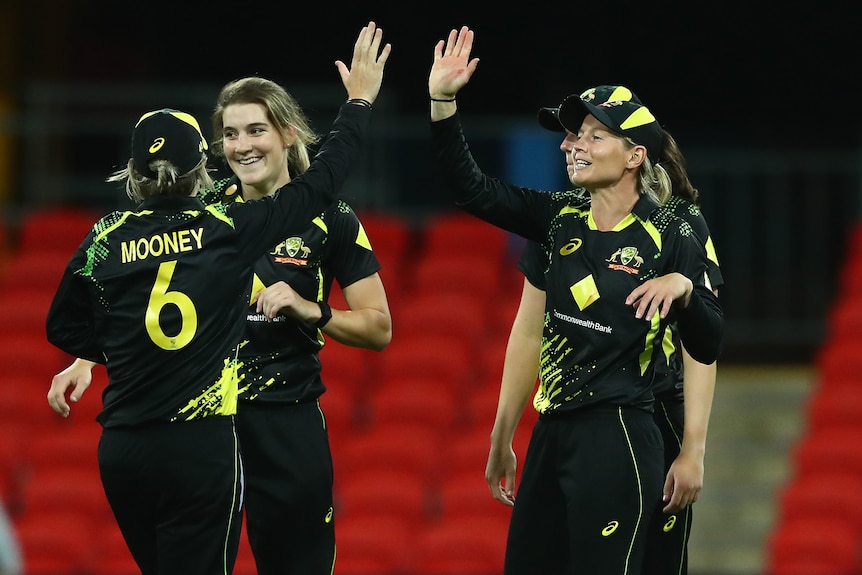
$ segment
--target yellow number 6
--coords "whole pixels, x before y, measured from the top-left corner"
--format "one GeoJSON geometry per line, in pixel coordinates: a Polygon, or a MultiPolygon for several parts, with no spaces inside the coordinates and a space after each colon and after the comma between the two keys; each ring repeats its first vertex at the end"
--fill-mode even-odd
{"type": "Polygon", "coordinates": [[[160,264],[156,280],[151,293],[146,312],[145,323],[148,334],[154,343],[161,348],[167,350],[177,350],[187,345],[194,337],[197,327],[197,317],[196,310],[192,301],[186,294],[178,291],[167,291],[177,263],[176,260],[160,264]],[[170,336],[164,333],[159,322],[160,314],[163,307],[172,304],[177,306],[181,314],[182,324],[180,331],[176,335],[170,336]]]}

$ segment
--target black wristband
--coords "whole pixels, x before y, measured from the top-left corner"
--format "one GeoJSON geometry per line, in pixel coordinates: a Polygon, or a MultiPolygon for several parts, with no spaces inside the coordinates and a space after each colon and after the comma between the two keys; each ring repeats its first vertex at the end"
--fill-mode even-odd
{"type": "Polygon", "coordinates": [[[328,303],[324,301],[320,301],[318,304],[320,308],[322,316],[314,324],[315,327],[319,329],[324,327],[329,321],[332,317],[332,312],[331,307],[328,303]]]}
{"type": "Polygon", "coordinates": [[[350,98],[345,102],[349,104],[360,105],[372,109],[373,107],[371,102],[365,99],[361,98],[350,98]]]}
{"type": "Polygon", "coordinates": [[[430,100],[433,102],[455,102],[456,100],[455,98],[449,99],[440,99],[431,97],[430,100]]]}

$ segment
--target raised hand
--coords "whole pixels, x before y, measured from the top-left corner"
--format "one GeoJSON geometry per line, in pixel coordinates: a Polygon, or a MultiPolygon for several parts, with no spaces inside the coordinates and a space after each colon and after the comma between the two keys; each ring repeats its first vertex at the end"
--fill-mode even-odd
{"type": "Polygon", "coordinates": [[[431,68],[428,82],[429,94],[432,99],[454,99],[459,90],[468,82],[478,65],[479,59],[470,57],[473,44],[474,32],[466,26],[462,26],[460,30],[452,29],[446,41],[440,40],[434,47],[434,61],[431,68]]]}
{"type": "Polygon", "coordinates": [[[335,62],[349,98],[363,99],[372,104],[376,98],[382,85],[383,72],[391,50],[391,45],[387,42],[381,49],[382,35],[382,29],[377,27],[372,20],[368,25],[362,28],[355,43],[352,61],[349,69],[340,59],[335,62]]]}

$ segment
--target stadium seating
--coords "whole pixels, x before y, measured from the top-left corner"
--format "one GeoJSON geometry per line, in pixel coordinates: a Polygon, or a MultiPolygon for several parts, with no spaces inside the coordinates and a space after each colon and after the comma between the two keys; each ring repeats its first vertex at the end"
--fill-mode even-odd
{"type": "Polygon", "coordinates": [[[68,260],[97,220],[101,217],[101,214],[89,209],[61,206],[36,210],[26,214],[21,220],[18,230],[18,239],[17,252],[29,254],[39,252],[57,252],[68,260]]]}
{"type": "Polygon", "coordinates": [[[403,380],[411,379],[418,375],[434,379],[439,387],[448,389],[449,393],[460,395],[474,383],[476,373],[479,367],[462,339],[454,335],[420,335],[408,337],[397,337],[381,355],[379,365],[380,386],[396,385],[403,380]]]}
{"type": "Polygon", "coordinates": [[[410,521],[391,513],[369,513],[358,516],[336,516],[336,560],[334,572],[340,575],[412,575],[411,564],[411,556],[417,531],[410,521]]]}
{"type": "Polygon", "coordinates": [[[765,575],[857,575],[860,562],[860,547],[859,538],[854,529],[846,520],[829,516],[815,517],[806,516],[800,519],[781,521],[769,536],[767,541],[765,575]]]}
{"type": "Polygon", "coordinates": [[[446,383],[442,384],[435,378],[419,374],[411,376],[404,376],[395,381],[388,381],[370,397],[368,409],[369,425],[385,427],[392,427],[401,424],[412,426],[417,425],[442,431],[453,429],[460,421],[460,413],[457,394],[446,383]]]}
{"type": "Polygon", "coordinates": [[[12,519],[23,557],[25,575],[78,575],[89,573],[93,564],[92,554],[94,546],[102,545],[102,541],[93,541],[92,535],[95,522],[90,522],[87,516],[80,513],[59,508],[42,513],[22,513],[12,519]]]}
{"type": "Polygon", "coordinates": [[[862,477],[862,431],[851,433],[845,429],[828,429],[819,432],[809,431],[796,443],[791,454],[791,462],[794,468],[795,476],[799,477],[812,473],[834,472],[855,474],[862,477]]]}
{"type": "Polygon", "coordinates": [[[474,255],[491,262],[500,269],[509,256],[509,233],[466,213],[459,211],[448,211],[432,215],[424,221],[421,234],[421,256],[423,260],[452,259],[465,255],[474,255]]]}
{"type": "Polygon", "coordinates": [[[860,415],[862,411],[862,386],[855,382],[836,383],[819,385],[810,395],[805,410],[807,428],[808,432],[818,432],[830,429],[844,429],[852,433],[854,429],[862,434],[862,419],[860,415]]]}
{"type": "Polygon", "coordinates": [[[419,336],[456,336],[462,345],[476,352],[481,351],[488,329],[487,315],[484,301],[477,301],[476,297],[463,288],[464,293],[433,287],[426,291],[417,292],[398,306],[393,316],[397,321],[397,338],[413,338],[419,336]]]}
{"type": "Polygon", "coordinates": [[[342,473],[336,480],[335,490],[336,502],[336,519],[339,525],[342,520],[358,520],[363,517],[388,513],[405,522],[405,526],[412,530],[422,529],[422,525],[431,514],[433,501],[428,484],[428,478],[394,466],[390,468],[375,468],[357,469],[349,473],[342,473]]]}
{"type": "Polygon", "coordinates": [[[862,537],[862,476],[853,473],[830,471],[819,472],[811,471],[794,478],[785,485],[778,498],[777,514],[780,521],[802,521],[808,518],[830,517],[845,520],[848,526],[853,528],[858,537],[862,537]]]}
{"type": "Polygon", "coordinates": [[[473,516],[463,516],[460,521],[442,522],[427,526],[422,532],[418,533],[415,544],[416,554],[413,575],[495,575],[502,572],[508,524],[497,517],[490,517],[484,513],[473,516]]]}
{"type": "Polygon", "coordinates": [[[439,454],[442,448],[441,431],[419,426],[408,426],[399,424],[389,426],[377,425],[349,439],[338,451],[338,459],[334,460],[336,472],[341,481],[348,481],[353,474],[375,469],[384,470],[393,468],[418,481],[426,483],[439,472],[438,463],[439,454]]]}

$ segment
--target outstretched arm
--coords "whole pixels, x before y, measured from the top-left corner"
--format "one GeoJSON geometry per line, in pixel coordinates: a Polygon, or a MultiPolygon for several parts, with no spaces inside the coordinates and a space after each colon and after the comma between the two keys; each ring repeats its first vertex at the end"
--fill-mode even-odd
{"type": "Polygon", "coordinates": [[[374,102],[382,85],[383,72],[391,50],[391,45],[387,42],[381,49],[382,35],[383,31],[372,21],[362,28],[355,43],[351,65],[349,69],[343,61],[337,60],[335,64],[341,77],[349,99],[366,100],[369,104],[374,102]]]}
{"type": "Polygon", "coordinates": [[[450,117],[455,114],[457,107],[455,101],[458,91],[465,86],[475,71],[479,62],[478,58],[471,58],[474,32],[465,25],[460,30],[452,29],[446,41],[442,40],[438,41],[434,49],[434,60],[429,76],[428,84],[431,101],[431,121],[437,121],[450,117]]]}

